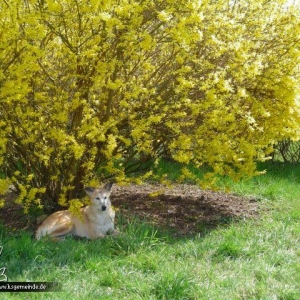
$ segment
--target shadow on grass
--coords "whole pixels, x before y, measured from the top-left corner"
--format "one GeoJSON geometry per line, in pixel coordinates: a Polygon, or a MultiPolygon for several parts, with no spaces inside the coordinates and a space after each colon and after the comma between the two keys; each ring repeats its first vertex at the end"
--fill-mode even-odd
{"type": "MultiPolygon", "coordinates": [[[[113,261],[117,262],[138,253],[144,253],[148,255],[151,251],[162,249],[166,245],[174,245],[178,243],[184,243],[193,238],[201,239],[214,229],[232,224],[239,221],[241,217],[231,214],[225,207],[221,210],[217,207],[208,203],[204,204],[198,201],[192,203],[187,201],[183,205],[182,200],[164,195],[158,197],[164,204],[160,203],[156,197],[153,204],[161,212],[160,216],[149,210],[147,216],[142,206],[138,206],[134,199],[126,204],[126,208],[119,206],[117,225],[122,233],[119,237],[109,236],[102,239],[92,240],[70,237],[61,242],[53,242],[46,238],[37,242],[33,237],[33,231],[27,230],[18,230],[13,232],[2,224],[0,228],[0,244],[3,248],[0,268],[5,267],[5,274],[10,281],[50,281],[55,282],[57,278],[67,278],[73,274],[82,272],[86,270],[98,272],[104,268],[108,260],[113,268],[113,261]],[[162,213],[171,208],[175,205],[180,207],[183,211],[177,211],[173,215],[169,211],[166,216],[162,213]],[[135,210],[131,210],[134,206],[135,210]]],[[[143,259],[148,271],[158,266],[150,260],[143,259]]],[[[159,295],[162,291],[158,285],[155,289],[155,294],[159,295]]],[[[146,198],[144,203],[149,203],[146,198]]]]}

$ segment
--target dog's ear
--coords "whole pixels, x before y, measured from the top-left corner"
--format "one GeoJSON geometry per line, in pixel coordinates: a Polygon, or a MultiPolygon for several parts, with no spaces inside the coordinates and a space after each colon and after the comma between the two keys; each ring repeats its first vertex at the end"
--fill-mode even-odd
{"type": "Polygon", "coordinates": [[[108,192],[110,192],[113,184],[113,182],[108,182],[110,183],[105,184],[103,188],[105,190],[108,192]]]}
{"type": "Polygon", "coordinates": [[[94,191],[94,188],[90,187],[86,187],[85,190],[86,194],[90,197],[91,197],[94,191]]]}

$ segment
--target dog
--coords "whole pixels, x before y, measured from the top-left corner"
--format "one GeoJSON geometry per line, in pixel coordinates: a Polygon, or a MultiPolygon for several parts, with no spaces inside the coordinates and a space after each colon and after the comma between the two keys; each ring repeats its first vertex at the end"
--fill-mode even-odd
{"type": "Polygon", "coordinates": [[[66,236],[70,235],[92,239],[103,237],[109,234],[116,235],[119,233],[115,228],[114,224],[115,212],[112,208],[110,198],[112,183],[108,183],[101,188],[96,188],[86,187],[85,190],[90,199],[90,205],[80,209],[80,213],[78,217],[68,210],[58,211],[47,217],[43,223],[38,228],[35,235],[36,239],[38,240],[45,236],[48,236],[54,240],[60,240],[66,236]]]}

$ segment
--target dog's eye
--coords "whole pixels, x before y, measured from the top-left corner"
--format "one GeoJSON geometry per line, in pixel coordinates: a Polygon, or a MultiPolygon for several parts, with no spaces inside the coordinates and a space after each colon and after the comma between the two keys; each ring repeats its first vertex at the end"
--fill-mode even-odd
{"type": "Polygon", "coordinates": [[[100,200],[100,198],[98,197],[96,197],[95,200],[100,200]]]}
{"type": "Polygon", "coordinates": [[[105,201],[107,198],[107,196],[105,196],[104,199],[105,201]]]}

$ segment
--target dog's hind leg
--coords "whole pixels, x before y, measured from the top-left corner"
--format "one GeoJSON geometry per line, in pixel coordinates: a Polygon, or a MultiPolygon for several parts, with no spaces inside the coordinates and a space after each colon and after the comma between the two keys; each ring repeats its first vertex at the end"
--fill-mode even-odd
{"type": "Polygon", "coordinates": [[[73,233],[74,225],[72,224],[66,226],[65,224],[61,226],[57,226],[53,228],[43,229],[38,230],[36,234],[36,239],[38,239],[38,240],[43,237],[49,237],[54,240],[60,240],[64,237],[73,233]]]}
{"type": "Polygon", "coordinates": [[[75,225],[73,223],[68,213],[64,212],[56,212],[48,217],[38,229],[36,233],[36,239],[40,240],[39,239],[45,236],[48,236],[52,238],[60,238],[65,236],[71,234],[74,230],[75,225]]]}
{"type": "Polygon", "coordinates": [[[55,230],[48,234],[49,237],[51,237],[51,239],[55,241],[59,241],[65,237],[72,234],[74,227],[74,225],[71,225],[67,227],[65,226],[59,227],[55,229],[55,230]]]}

